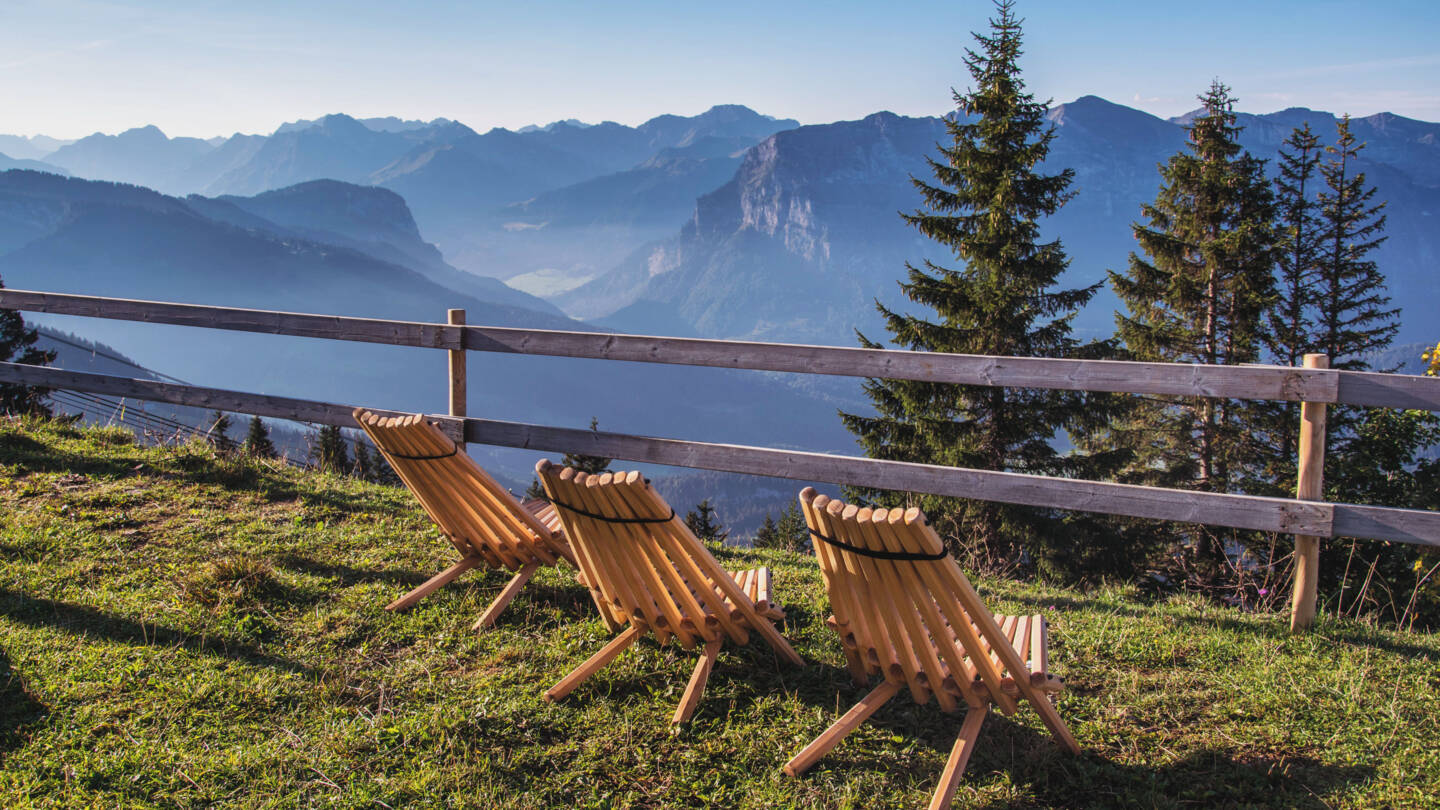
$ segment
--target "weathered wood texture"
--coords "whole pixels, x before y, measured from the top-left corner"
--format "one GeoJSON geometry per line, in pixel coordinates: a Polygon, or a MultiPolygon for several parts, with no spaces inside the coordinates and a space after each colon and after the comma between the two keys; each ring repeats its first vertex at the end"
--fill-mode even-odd
{"type": "MultiPolygon", "coordinates": [[[[1325,459],[1327,406],[1323,403],[1306,402],[1301,405],[1301,420],[1298,445],[1298,466],[1296,498],[1305,501],[1323,501],[1323,472],[1325,459]]],[[[1290,631],[1297,634],[1308,628],[1313,622],[1316,606],[1319,569],[1319,536],[1296,535],[1295,574],[1293,587],[1290,631]]],[[[1329,358],[1322,354],[1306,354],[1303,361],[1306,368],[1328,368],[1329,358]]]]}
{"type": "MultiPolygon", "coordinates": [[[[1412,510],[1163,489],[742,446],[696,442],[482,419],[429,416],[451,439],[541,451],[582,453],[656,464],[752,474],[803,481],[838,483],[1130,516],[1326,537],[1344,536],[1440,546],[1440,513],[1412,510]]],[[[0,363],[0,381],[92,392],[322,424],[356,427],[351,406],[5,363],[0,363]]],[[[373,409],[378,414],[403,415],[396,411],[373,409]]]]}
{"type": "MultiPolygon", "coordinates": [[[[359,428],[351,414],[354,406],[145,380],[0,362],[0,381],[132,398],[318,424],[359,428]]],[[[458,424],[452,422],[441,426],[453,440],[459,438],[458,424]]],[[[375,413],[390,416],[406,416],[405,412],[375,409],[375,413]]]]}
{"type": "Polygon", "coordinates": [[[462,339],[459,327],[439,324],[197,305],[5,289],[0,291],[0,308],[60,314],[260,333],[444,349],[460,349],[462,339]]]}
{"type": "Polygon", "coordinates": [[[1440,378],[1270,366],[1226,366],[986,356],[838,347],[424,323],[157,302],[6,289],[0,291],[0,308],[319,338],[454,350],[467,350],[845,376],[874,377],[1010,387],[1321,402],[1440,410],[1440,378]]]}
{"type": "MultiPolygon", "coordinates": [[[[449,391],[449,416],[463,417],[468,415],[467,374],[466,353],[465,349],[453,349],[448,351],[449,391]]],[[[447,314],[448,323],[453,326],[463,326],[466,322],[466,311],[462,309],[450,309],[447,314]]]]}
{"type": "Polygon", "coordinates": [[[818,481],[1040,506],[1280,532],[1330,535],[1332,504],[1299,502],[1288,499],[1184,491],[843,456],[648,437],[467,418],[465,440],[477,443],[555,452],[573,452],[627,460],[808,481],[818,481]]]}
{"type": "Polygon", "coordinates": [[[1370,372],[1338,371],[1339,383],[1336,402],[1355,405],[1420,410],[1440,411],[1440,377],[1370,372]]]}

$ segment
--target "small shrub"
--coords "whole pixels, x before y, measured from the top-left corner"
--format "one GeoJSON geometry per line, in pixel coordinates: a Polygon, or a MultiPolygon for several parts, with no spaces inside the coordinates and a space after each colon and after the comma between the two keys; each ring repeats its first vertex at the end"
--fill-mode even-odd
{"type": "Polygon", "coordinates": [[[214,559],[180,583],[185,594],[201,604],[211,607],[226,605],[251,605],[280,593],[282,589],[269,562],[240,554],[214,559]]]}

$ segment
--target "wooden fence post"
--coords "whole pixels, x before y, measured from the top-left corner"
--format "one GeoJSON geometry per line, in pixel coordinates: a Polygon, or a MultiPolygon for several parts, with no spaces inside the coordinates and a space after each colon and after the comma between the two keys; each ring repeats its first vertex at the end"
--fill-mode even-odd
{"type": "MultiPolygon", "coordinates": [[[[459,417],[467,417],[467,385],[466,354],[462,337],[461,348],[448,351],[449,361],[449,415],[459,417]]],[[[466,311],[462,309],[449,309],[447,322],[451,325],[466,325],[466,311]]],[[[461,451],[465,452],[466,444],[461,440],[458,444],[461,451]]]]}
{"type": "MultiPolygon", "coordinates": [[[[1323,472],[1325,452],[1326,419],[1327,407],[1325,402],[1302,402],[1298,449],[1298,470],[1296,498],[1300,500],[1323,500],[1323,472]]],[[[1295,574],[1292,598],[1291,633],[1297,634],[1309,628],[1313,621],[1316,609],[1320,537],[1296,535],[1295,574]]],[[[1322,354],[1305,354],[1303,361],[1304,368],[1324,369],[1329,367],[1329,358],[1322,354]]]]}

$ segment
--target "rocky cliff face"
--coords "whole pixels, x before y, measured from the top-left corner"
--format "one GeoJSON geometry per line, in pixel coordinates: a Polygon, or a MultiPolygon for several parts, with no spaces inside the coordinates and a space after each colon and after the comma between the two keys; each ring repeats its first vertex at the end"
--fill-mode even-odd
{"type": "MultiPolygon", "coordinates": [[[[756,337],[853,345],[855,329],[880,336],[872,301],[903,307],[896,285],[909,264],[930,260],[953,268],[958,260],[906,227],[896,212],[914,210],[921,202],[910,177],[932,178],[926,159],[949,137],[940,119],[905,118],[881,112],[859,121],[804,127],[775,134],[750,150],[729,184],[698,199],[693,216],[675,235],[639,250],[606,275],[554,299],[565,311],[633,331],[647,332],[662,324],[689,323],[697,334],[713,337],[756,337]]],[[[1062,283],[1076,287],[1103,281],[1106,269],[1122,269],[1135,245],[1131,226],[1140,216],[1140,204],[1152,201],[1161,181],[1156,167],[1185,145],[1184,121],[1167,121],[1089,95],[1049,111],[1057,133],[1045,170],[1073,169],[1075,198],[1042,225],[1044,238],[1060,238],[1072,262],[1062,283]]],[[[1361,167],[1390,203],[1389,238],[1379,255],[1396,302],[1406,307],[1404,331],[1419,340],[1428,313],[1440,307],[1440,284],[1435,283],[1440,191],[1428,180],[1440,167],[1434,144],[1439,126],[1376,115],[1363,124],[1372,139],[1361,167]]],[[[1333,116],[1292,109],[1267,116],[1245,116],[1244,145],[1259,156],[1268,158],[1293,126],[1307,119],[1325,139],[1333,134],[1333,116]]],[[[1114,297],[1104,290],[1075,322],[1079,332],[1103,336],[1113,329],[1114,297]]]]}
{"type": "MultiPolygon", "coordinates": [[[[603,317],[640,303],[633,311],[655,312],[658,304],[670,307],[701,334],[800,340],[843,340],[833,325],[841,320],[874,326],[864,291],[880,287],[877,271],[894,272],[886,257],[925,249],[895,213],[915,206],[908,176],[925,171],[924,158],[944,131],[940,119],[907,118],[881,112],[860,121],[804,127],[777,133],[748,151],[731,182],[697,200],[694,216],[674,238],[636,253],[612,273],[557,299],[563,308],[582,317],[603,317]]],[[[619,328],[644,328],[622,318],[609,321],[619,328]]]]}

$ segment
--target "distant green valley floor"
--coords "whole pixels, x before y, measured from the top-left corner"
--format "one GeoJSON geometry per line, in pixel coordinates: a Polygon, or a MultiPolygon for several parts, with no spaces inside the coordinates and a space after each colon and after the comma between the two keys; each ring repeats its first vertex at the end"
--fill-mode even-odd
{"type": "MultiPolygon", "coordinates": [[[[607,635],[569,569],[546,569],[515,601],[492,632],[477,636],[468,626],[506,580],[502,573],[468,574],[405,614],[388,614],[382,606],[448,563],[454,554],[404,491],[217,458],[204,448],[139,449],[126,434],[0,419],[0,807],[402,807],[881,807],[926,805],[960,721],[899,697],[802,779],[784,777],[782,763],[862,694],[849,684],[826,614],[822,582],[812,560],[795,554],[718,551],[736,562],[770,564],[790,617],[784,630],[810,665],[785,667],[762,642],[724,651],[693,723],[673,737],[667,727],[695,655],[643,642],[559,704],[545,703],[540,692],[605,643],[607,635]]],[[[1055,669],[1070,683],[1058,706],[1087,753],[1077,758],[1059,751],[1030,712],[988,719],[956,806],[1434,806],[1440,784],[1440,637],[1387,632],[1348,622],[1324,622],[1307,638],[1289,639],[1279,616],[1243,614],[1188,599],[1148,605],[1121,588],[1087,594],[983,580],[980,590],[997,611],[1043,611],[1052,618],[1055,669]]]]}

